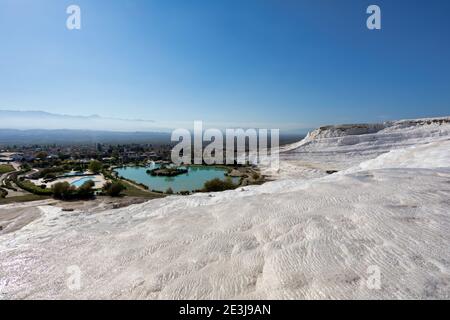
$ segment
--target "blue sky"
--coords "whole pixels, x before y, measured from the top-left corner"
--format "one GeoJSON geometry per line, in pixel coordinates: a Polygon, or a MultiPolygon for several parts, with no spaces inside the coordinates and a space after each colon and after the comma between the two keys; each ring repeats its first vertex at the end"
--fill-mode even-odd
{"type": "Polygon", "coordinates": [[[253,124],[266,127],[309,128],[332,123],[373,122],[392,119],[450,115],[450,2],[443,0],[426,1],[300,0],[156,0],[0,0],[0,109],[17,110],[41,110],[54,113],[81,115],[98,114],[107,117],[152,119],[161,122],[202,120],[217,123],[253,124]],[[371,4],[380,5],[382,12],[382,31],[371,31],[366,28],[366,8],[371,4]],[[82,29],[77,31],[66,30],[66,7],[71,4],[80,5],[82,12],[82,29]]]}

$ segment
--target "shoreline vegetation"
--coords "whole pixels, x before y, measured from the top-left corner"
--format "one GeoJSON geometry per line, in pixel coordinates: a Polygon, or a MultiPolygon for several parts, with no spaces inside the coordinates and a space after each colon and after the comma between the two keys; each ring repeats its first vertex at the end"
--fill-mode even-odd
{"type": "MultiPolygon", "coordinates": [[[[170,187],[165,191],[156,190],[152,189],[151,191],[157,193],[169,195],[175,194],[182,195],[188,195],[197,193],[212,192],[218,192],[228,190],[236,189],[240,187],[251,185],[260,185],[267,181],[266,177],[262,175],[257,167],[248,165],[231,165],[215,164],[211,165],[201,164],[186,164],[176,167],[171,163],[163,161],[156,162],[164,165],[160,168],[150,169],[145,172],[148,174],[154,176],[159,176],[174,177],[179,175],[188,173],[189,166],[193,168],[200,167],[207,167],[223,169],[226,171],[225,175],[225,179],[214,178],[205,182],[201,189],[193,190],[187,190],[175,192],[170,187]],[[239,178],[239,182],[234,183],[231,178],[239,178]]],[[[131,167],[146,167],[146,164],[134,164],[127,166],[118,166],[111,169],[112,174],[119,175],[115,170],[116,169],[131,167]]],[[[151,189],[146,185],[126,178],[122,176],[117,177],[146,189],[151,189]]]]}
{"type": "Polygon", "coordinates": [[[24,163],[16,168],[10,164],[0,164],[2,179],[0,183],[0,205],[18,202],[25,202],[39,200],[54,199],[62,201],[90,201],[97,198],[133,198],[137,201],[141,199],[150,200],[164,197],[168,195],[187,195],[204,192],[217,192],[234,189],[243,186],[254,184],[261,184],[266,180],[259,172],[258,168],[252,166],[204,165],[191,164],[176,167],[168,161],[156,161],[163,166],[147,171],[151,176],[163,176],[172,177],[188,173],[190,167],[213,167],[225,169],[225,179],[216,178],[206,181],[201,189],[175,192],[170,187],[165,191],[153,190],[147,185],[119,176],[115,169],[133,166],[148,167],[149,161],[134,162],[117,166],[107,164],[97,160],[92,160],[83,166],[68,161],[44,167],[37,166],[32,164],[24,163]],[[87,180],[83,185],[76,187],[63,179],[78,177],[94,177],[100,174],[106,182],[101,188],[94,188],[93,180],[87,180]],[[232,182],[232,178],[240,178],[237,183],[232,182]],[[15,193],[10,196],[10,192],[15,193]]]}
{"type": "Polygon", "coordinates": [[[150,175],[153,176],[159,176],[174,177],[183,174],[188,173],[188,169],[184,168],[176,167],[171,167],[163,166],[163,167],[145,171],[150,175]]]}

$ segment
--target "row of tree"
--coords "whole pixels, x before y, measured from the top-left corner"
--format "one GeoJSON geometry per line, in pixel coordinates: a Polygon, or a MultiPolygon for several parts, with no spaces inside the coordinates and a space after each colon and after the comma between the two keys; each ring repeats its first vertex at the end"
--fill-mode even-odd
{"type": "MultiPolygon", "coordinates": [[[[53,185],[52,188],[53,197],[57,199],[66,200],[71,200],[80,199],[82,200],[94,198],[95,192],[93,188],[95,185],[94,181],[89,180],[79,187],[78,188],[72,185],[67,182],[59,182],[53,185]]],[[[126,188],[124,185],[117,181],[113,182],[109,182],[105,183],[102,189],[102,193],[109,196],[114,197],[118,197],[126,188]]]]}

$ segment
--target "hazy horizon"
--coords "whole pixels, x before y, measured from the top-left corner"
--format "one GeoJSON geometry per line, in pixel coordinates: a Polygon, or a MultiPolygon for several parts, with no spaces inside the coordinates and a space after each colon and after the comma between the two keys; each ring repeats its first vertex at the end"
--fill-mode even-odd
{"type": "MultiPolygon", "coordinates": [[[[3,121],[0,124],[0,129],[25,130],[88,130],[118,132],[170,132],[178,128],[183,128],[192,129],[194,121],[187,121],[160,122],[147,119],[132,119],[110,118],[99,115],[83,115],[50,113],[38,110],[28,111],[22,111],[4,110],[0,109],[0,117],[3,121]]],[[[307,127],[297,123],[293,123],[289,124],[285,123],[271,123],[229,122],[218,122],[210,121],[204,123],[205,128],[218,128],[222,130],[229,128],[281,128],[282,131],[288,133],[299,133],[304,134],[315,127],[307,127]]]]}

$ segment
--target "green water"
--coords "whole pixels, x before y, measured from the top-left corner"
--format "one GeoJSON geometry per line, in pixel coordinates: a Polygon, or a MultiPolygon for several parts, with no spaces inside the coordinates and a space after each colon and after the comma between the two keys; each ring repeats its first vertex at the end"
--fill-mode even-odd
{"type": "MultiPolygon", "coordinates": [[[[212,166],[198,166],[188,167],[188,173],[175,176],[176,177],[152,176],[145,172],[150,169],[159,168],[158,164],[154,165],[147,167],[124,167],[115,169],[119,176],[148,186],[150,190],[155,190],[165,192],[170,187],[174,192],[187,191],[195,191],[203,188],[206,181],[218,178],[225,181],[227,171],[226,169],[212,166]]],[[[235,184],[239,183],[239,178],[231,178],[235,184]]]]}

